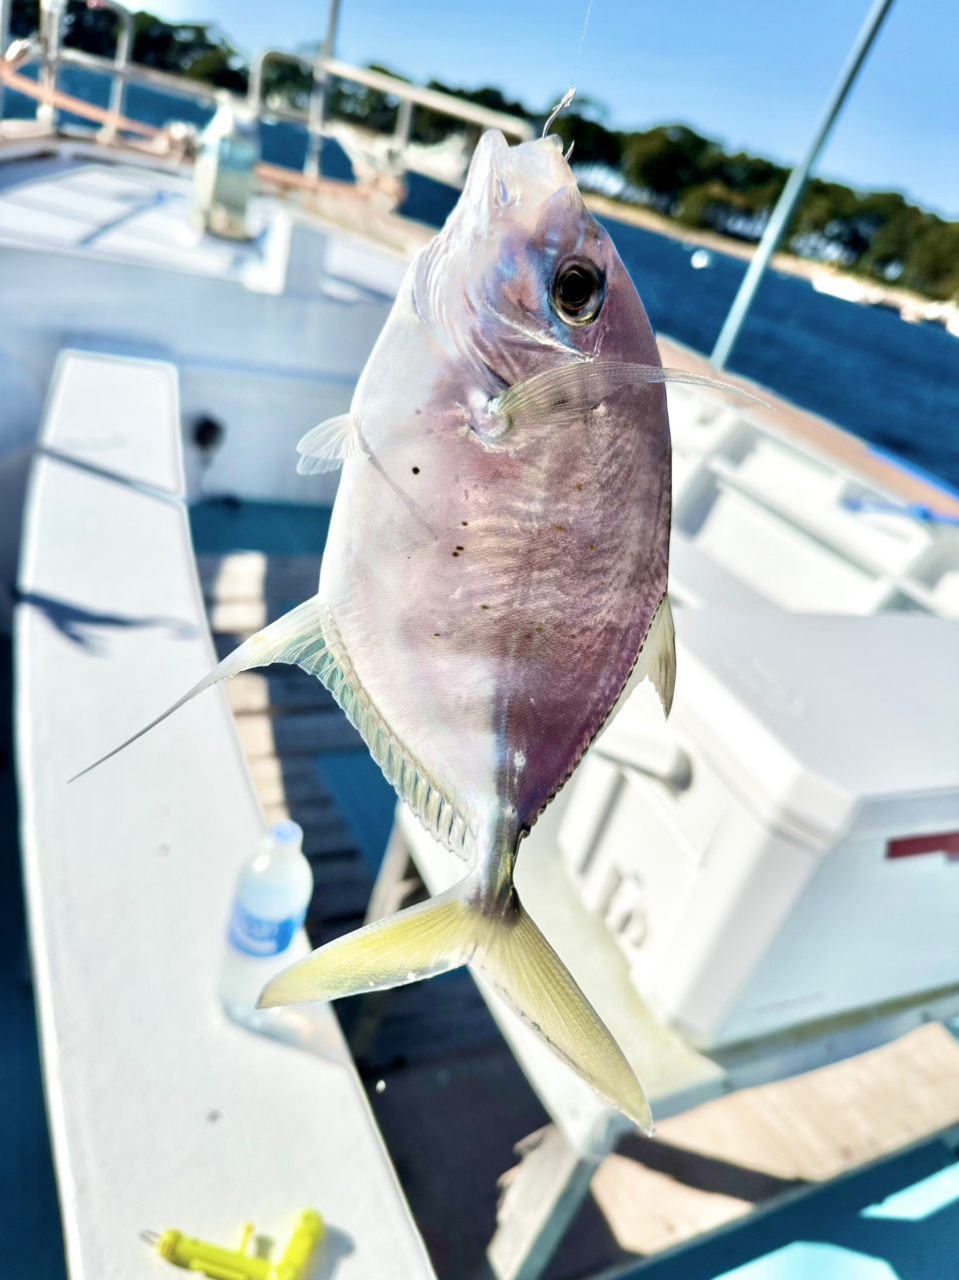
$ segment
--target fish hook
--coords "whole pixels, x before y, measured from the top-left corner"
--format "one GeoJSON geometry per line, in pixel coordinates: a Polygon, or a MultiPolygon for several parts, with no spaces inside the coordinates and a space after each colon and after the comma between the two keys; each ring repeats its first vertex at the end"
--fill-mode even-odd
{"type": "Polygon", "coordinates": [[[575,97],[576,89],[572,86],[553,110],[546,121],[541,136],[544,140],[547,136],[550,128],[560,113],[570,105],[575,97]]]}

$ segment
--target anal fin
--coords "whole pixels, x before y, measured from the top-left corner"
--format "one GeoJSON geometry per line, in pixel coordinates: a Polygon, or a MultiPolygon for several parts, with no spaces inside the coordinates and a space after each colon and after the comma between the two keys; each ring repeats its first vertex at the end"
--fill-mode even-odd
{"type": "Polygon", "coordinates": [[[220,681],[245,671],[279,662],[295,664],[314,674],[319,674],[329,651],[322,626],[322,610],[318,597],[312,597],[260,631],[241,644],[177,701],[138,732],[76,775],[70,781],[83,776],[133,743],[199,694],[220,681]]]}
{"type": "Polygon", "coordinates": [[[676,673],[675,633],[671,607],[668,595],[664,595],[651,621],[635,664],[625,684],[599,732],[611,723],[631,694],[644,679],[648,678],[656,691],[665,716],[669,716],[674,696],[676,673]]]}
{"type": "Polygon", "coordinates": [[[347,652],[329,607],[314,596],[248,639],[168,709],[127,740],[74,776],[80,777],[126,748],[200,693],[220,681],[245,671],[275,663],[295,664],[322,681],[366,743],[373,757],[391,784],[432,836],[457,855],[468,859],[474,850],[474,835],[455,796],[448,795],[397,736],[367,694],[347,652]]]}

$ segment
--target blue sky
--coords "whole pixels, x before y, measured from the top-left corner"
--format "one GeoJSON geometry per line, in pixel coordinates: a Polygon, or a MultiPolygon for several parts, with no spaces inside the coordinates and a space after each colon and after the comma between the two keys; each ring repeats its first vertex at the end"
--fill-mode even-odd
{"type": "MultiPolygon", "coordinates": [[[[627,128],[680,120],[729,145],[788,162],[796,159],[870,4],[868,0],[649,0],[594,0],[585,41],[580,40],[589,0],[342,0],[337,56],[359,64],[375,60],[419,81],[435,78],[466,87],[493,84],[537,109],[557,99],[571,83],[606,106],[610,125],[627,128]]],[[[959,2],[955,0],[897,0],[819,165],[819,172],[864,188],[898,189],[946,216],[959,217],[959,2]]],[[[144,6],[172,19],[216,20],[246,54],[267,46],[291,49],[319,38],[327,18],[322,0],[143,0],[144,6]]]]}

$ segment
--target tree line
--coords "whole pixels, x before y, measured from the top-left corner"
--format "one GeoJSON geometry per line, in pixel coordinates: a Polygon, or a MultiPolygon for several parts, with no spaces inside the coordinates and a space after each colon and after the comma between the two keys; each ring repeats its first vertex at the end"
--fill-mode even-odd
{"type": "MultiPolygon", "coordinates": [[[[581,99],[552,126],[572,155],[581,184],[621,201],[651,207],[685,227],[710,229],[745,240],[758,240],[788,176],[788,168],[745,152],[727,153],[719,143],[682,124],[658,126],[648,130],[623,131],[607,129],[594,103],[581,99]]],[[[898,191],[863,192],[815,177],[809,181],[781,246],[806,258],[834,263],[865,277],[900,285],[935,299],[959,299],[959,222],[948,221],[907,201],[898,191]]],[[[134,15],[133,61],[245,94],[248,82],[248,65],[217,26],[201,23],[168,23],[145,11],[134,15]]],[[[351,82],[335,81],[327,104],[330,113],[382,131],[394,128],[397,100],[351,82]]],[[[114,55],[117,17],[106,9],[88,9],[82,0],[69,0],[65,20],[65,44],[107,57],[114,55]]],[[[305,106],[313,83],[308,66],[277,62],[268,64],[263,87],[267,105],[305,106]]],[[[429,87],[541,125],[548,113],[531,111],[492,86],[468,91],[433,81],[429,87]]],[[[440,141],[463,124],[419,106],[414,110],[412,138],[427,144],[440,141]]],[[[39,0],[13,0],[11,35],[27,36],[39,27],[39,0]]]]}

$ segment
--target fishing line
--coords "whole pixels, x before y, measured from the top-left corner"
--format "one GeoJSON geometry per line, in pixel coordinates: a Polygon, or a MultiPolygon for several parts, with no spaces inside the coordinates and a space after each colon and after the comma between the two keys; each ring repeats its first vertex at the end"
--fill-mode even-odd
{"type": "MultiPolygon", "coordinates": [[[[577,51],[569,89],[551,113],[544,126],[542,136],[546,137],[551,126],[559,114],[571,104],[576,93],[576,80],[594,0],[588,0],[584,23],[577,51]]],[[[572,142],[564,157],[568,163],[572,155],[573,145],[572,142]]]]}
{"type": "Polygon", "coordinates": [[[585,19],[577,51],[571,83],[571,89],[575,86],[576,79],[586,35],[594,0],[588,0],[588,2],[585,19]]]}

